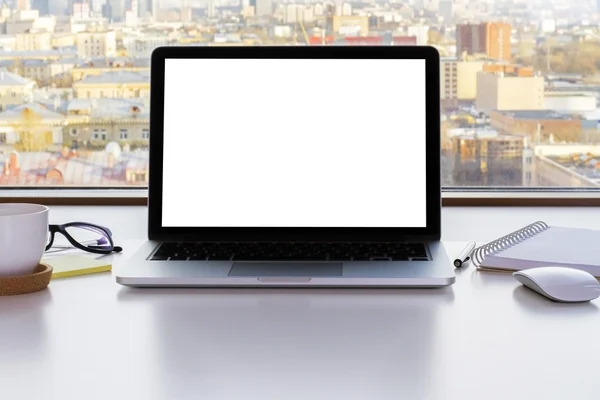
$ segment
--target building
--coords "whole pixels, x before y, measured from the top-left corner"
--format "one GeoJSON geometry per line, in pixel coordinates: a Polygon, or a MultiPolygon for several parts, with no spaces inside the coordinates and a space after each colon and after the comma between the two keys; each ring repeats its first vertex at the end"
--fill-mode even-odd
{"type": "Polygon", "coordinates": [[[511,61],[511,33],[512,29],[510,24],[499,22],[485,22],[478,24],[459,24],[456,29],[456,36],[457,54],[460,58],[464,54],[484,54],[496,60],[511,61]]]}
{"type": "Polygon", "coordinates": [[[64,133],[64,143],[76,141],[84,147],[86,142],[104,145],[111,141],[116,141],[122,144],[136,142],[146,142],[146,147],[149,139],[149,103],[138,99],[75,99],[69,103],[67,111],[67,124],[68,128],[64,133]]]}
{"type": "Polygon", "coordinates": [[[125,21],[125,15],[128,9],[129,0],[99,0],[103,1],[102,8],[102,15],[110,21],[121,22],[125,21]]]}
{"type": "Polygon", "coordinates": [[[35,81],[41,86],[47,83],[51,77],[50,66],[51,64],[46,61],[42,60],[25,60],[21,62],[21,75],[24,77],[35,81]]]}
{"type": "Polygon", "coordinates": [[[100,100],[74,100],[69,103],[65,115],[49,109],[40,104],[30,103],[0,113],[0,146],[10,157],[0,154],[0,171],[4,167],[0,179],[0,184],[42,185],[49,184],[95,185],[146,185],[148,177],[149,106],[144,100],[104,99],[100,100]],[[21,153],[13,152],[14,148],[20,149],[21,153]]]}
{"type": "Polygon", "coordinates": [[[62,144],[63,136],[63,128],[65,121],[64,115],[53,111],[38,103],[27,103],[11,108],[0,113],[0,144],[11,145],[18,145],[22,151],[40,151],[47,150],[54,145],[58,145],[62,144]]]}
{"type": "Polygon", "coordinates": [[[417,45],[417,38],[414,36],[392,36],[391,41],[391,45],[398,46],[410,46],[417,45]]]}
{"type": "Polygon", "coordinates": [[[412,25],[407,27],[407,36],[414,36],[416,39],[416,44],[419,46],[423,46],[428,44],[428,40],[429,26],[423,25],[412,25]]]}
{"type": "Polygon", "coordinates": [[[97,76],[113,72],[124,72],[143,73],[147,75],[150,73],[150,61],[148,58],[142,59],[136,59],[120,57],[118,58],[106,58],[87,60],[80,63],[72,70],[72,80],[75,82],[80,81],[87,77],[97,76]]]}
{"type": "Polygon", "coordinates": [[[139,16],[143,19],[152,19],[156,17],[159,6],[158,4],[158,0],[139,0],[139,16]]]}
{"type": "Polygon", "coordinates": [[[493,61],[485,59],[468,59],[442,58],[440,71],[441,75],[441,98],[443,103],[447,105],[455,105],[459,102],[464,101],[475,101],[477,97],[477,74],[481,71],[487,70],[494,67],[493,61]]]}
{"type": "Polygon", "coordinates": [[[447,23],[453,19],[454,15],[453,0],[440,0],[438,6],[438,15],[443,18],[444,22],[447,23]]]}
{"type": "Polygon", "coordinates": [[[114,18],[113,14],[113,10],[112,6],[108,0],[106,3],[102,5],[102,9],[101,11],[102,17],[107,19],[109,22],[113,22],[114,18]]]}
{"type": "Polygon", "coordinates": [[[50,61],[54,61],[66,58],[72,58],[77,55],[75,50],[71,49],[60,49],[58,50],[36,51],[4,51],[0,50],[0,61],[13,61],[17,60],[40,59],[50,61]]]}
{"type": "Polygon", "coordinates": [[[30,10],[28,11],[21,11],[14,14],[10,19],[6,20],[2,26],[3,32],[9,35],[14,35],[22,33],[29,33],[33,31],[39,31],[54,32],[57,24],[57,16],[50,16],[40,17],[38,10],[30,10]]]}
{"type": "Polygon", "coordinates": [[[306,5],[299,10],[299,15],[301,15],[302,21],[305,23],[309,24],[315,22],[314,6],[310,5],[306,5]]]}
{"type": "Polygon", "coordinates": [[[144,72],[140,73],[132,72],[119,71],[106,73],[96,76],[90,76],[86,77],[80,81],[74,82],[73,87],[76,99],[88,99],[109,98],[118,99],[149,98],[150,92],[149,72],[144,72]]]}
{"type": "Polygon", "coordinates": [[[491,126],[504,133],[530,137],[532,143],[576,142],[580,141],[583,133],[582,119],[575,118],[568,114],[545,110],[532,110],[528,111],[520,110],[511,110],[507,111],[493,111],[490,115],[490,122],[491,126]]]}
{"type": "Polygon", "coordinates": [[[86,31],[77,34],[76,43],[77,41],[77,55],[82,58],[107,57],[116,57],[117,47],[116,35],[114,31],[102,31],[98,32],[90,31],[86,31]]]}
{"type": "Polygon", "coordinates": [[[128,57],[143,58],[147,57],[158,47],[175,45],[179,43],[176,38],[164,34],[158,33],[153,34],[147,33],[149,34],[142,34],[138,36],[127,36],[122,39],[123,46],[125,49],[128,57]]]}
{"type": "Polygon", "coordinates": [[[33,92],[37,84],[32,80],[24,78],[21,76],[10,72],[4,68],[0,68],[0,111],[5,110],[8,106],[21,105],[30,102],[33,98],[33,92]]]}
{"type": "Polygon", "coordinates": [[[23,60],[21,67],[21,72],[23,77],[36,81],[39,86],[46,86],[55,83],[62,83],[61,87],[70,86],[69,84],[72,84],[72,71],[76,63],[76,59],[66,59],[55,62],[49,62],[42,60],[23,60]]]}
{"type": "Polygon", "coordinates": [[[64,16],[66,14],[67,8],[66,2],[64,2],[53,0],[48,0],[48,4],[49,12],[50,15],[60,16],[64,16]]]}
{"type": "Polygon", "coordinates": [[[325,7],[323,4],[319,3],[315,3],[314,6],[314,12],[315,16],[324,16],[325,8],[325,7]]]}
{"type": "Polygon", "coordinates": [[[13,14],[11,18],[4,23],[4,27],[6,35],[15,35],[21,33],[26,33],[34,29],[37,21],[39,17],[37,10],[31,10],[27,11],[19,11],[13,14]]]}
{"type": "Polygon", "coordinates": [[[273,7],[272,0],[250,0],[249,5],[254,7],[254,15],[260,17],[271,16],[273,12],[273,7]]]}
{"type": "Polygon", "coordinates": [[[125,14],[125,24],[128,26],[134,26],[138,24],[140,15],[139,0],[129,0],[125,3],[127,4],[125,14]]]}
{"type": "Polygon", "coordinates": [[[550,92],[546,91],[544,95],[544,109],[562,112],[577,113],[581,113],[593,111],[597,109],[597,104],[596,95],[589,92],[568,92],[564,91],[554,92],[550,92]]]}
{"type": "Polygon", "coordinates": [[[440,93],[442,104],[446,106],[456,106],[458,102],[458,97],[457,93],[458,89],[458,74],[457,70],[458,66],[458,61],[455,59],[442,59],[440,67],[440,93]]]}
{"type": "Polygon", "coordinates": [[[544,78],[541,76],[534,76],[528,72],[532,69],[524,69],[525,72],[517,72],[513,73],[481,71],[477,73],[477,87],[476,106],[479,111],[488,113],[495,110],[542,110],[544,107],[544,78]]]}
{"type": "Polygon", "coordinates": [[[32,21],[38,18],[39,18],[39,14],[40,14],[38,10],[33,10],[29,8],[22,8],[24,9],[19,9],[13,12],[10,18],[11,21],[32,21]]]}
{"type": "Polygon", "coordinates": [[[76,46],[76,37],[74,34],[66,32],[68,33],[60,33],[56,34],[56,33],[52,35],[52,43],[51,41],[52,48],[72,48],[76,46]]]}
{"type": "Polygon", "coordinates": [[[477,74],[484,69],[490,64],[485,61],[459,61],[457,64],[457,97],[459,101],[474,101],[477,97],[477,74]]]}
{"type": "Polygon", "coordinates": [[[294,3],[290,3],[283,6],[284,7],[283,12],[283,22],[287,24],[296,24],[298,21],[298,14],[299,8],[300,6],[294,3]]]}
{"type": "Polygon", "coordinates": [[[16,35],[16,39],[15,48],[16,51],[37,51],[50,50],[53,48],[52,43],[52,34],[48,32],[43,31],[39,32],[20,33],[16,35]]]}
{"type": "Polygon", "coordinates": [[[213,19],[217,17],[217,11],[215,3],[213,0],[209,0],[209,1],[206,7],[206,14],[205,14],[209,19],[213,19]]]}
{"type": "Polygon", "coordinates": [[[40,15],[49,15],[51,14],[50,9],[50,2],[53,0],[32,0],[31,3],[31,8],[35,10],[38,10],[40,15]]]}
{"type": "Polygon", "coordinates": [[[192,21],[193,17],[193,11],[192,7],[188,6],[185,6],[181,8],[179,21],[177,22],[187,23],[192,21]]]}
{"type": "Polygon", "coordinates": [[[576,188],[600,188],[600,145],[566,144],[537,145],[534,149],[527,147],[527,140],[523,141],[525,145],[521,150],[521,144],[517,137],[506,135],[497,135],[496,142],[491,147],[489,143],[491,136],[486,136],[485,132],[477,141],[472,134],[454,137],[454,143],[455,149],[447,155],[453,160],[445,159],[445,164],[458,163],[449,166],[452,171],[450,180],[446,179],[444,184],[454,186],[512,186],[576,188]],[[483,156],[484,151],[497,154],[495,157],[483,156]],[[518,169],[521,169],[523,180],[519,181],[518,169]],[[484,160],[491,162],[492,167],[483,164],[484,160]],[[519,161],[518,153],[522,151],[522,161],[519,161]],[[481,163],[476,162],[478,150],[481,163]],[[498,142],[507,140],[511,142],[503,144],[498,142]]]}
{"type": "Polygon", "coordinates": [[[283,6],[283,22],[287,24],[295,24],[299,22],[308,23],[314,22],[315,18],[314,11],[314,7],[310,5],[300,5],[292,3],[283,6]]]}
{"type": "Polygon", "coordinates": [[[535,166],[537,181],[535,185],[567,188],[600,187],[600,164],[598,161],[600,158],[600,146],[596,145],[582,144],[554,144],[550,145],[539,145],[535,147],[535,153],[536,161],[535,166]]]}
{"type": "Polygon", "coordinates": [[[18,11],[22,11],[31,10],[31,1],[29,0],[16,0],[15,4],[17,12],[18,11]]]}
{"type": "Polygon", "coordinates": [[[343,3],[340,5],[340,4],[336,5],[336,9],[338,5],[340,7],[340,15],[345,16],[351,16],[352,14],[352,5],[349,3],[343,3]]]}
{"type": "Polygon", "coordinates": [[[120,22],[125,20],[125,14],[127,10],[125,0],[105,0],[103,7],[103,16],[111,21],[116,21],[120,22]]]}
{"type": "Polygon", "coordinates": [[[383,44],[383,37],[379,36],[345,36],[342,43],[349,46],[378,46],[383,44]]]}
{"type": "Polygon", "coordinates": [[[367,15],[361,16],[358,15],[354,16],[341,16],[333,15],[331,18],[331,23],[332,31],[339,34],[343,35],[352,36],[367,36],[369,32],[369,19],[367,15]]]}
{"type": "Polygon", "coordinates": [[[85,20],[90,18],[92,9],[91,8],[90,0],[74,0],[72,6],[72,12],[71,14],[74,19],[85,20]]]}
{"type": "Polygon", "coordinates": [[[452,176],[454,186],[525,186],[532,177],[531,172],[527,170],[525,157],[526,141],[524,137],[492,133],[488,135],[460,135],[452,138],[452,144],[454,159],[452,176]]]}

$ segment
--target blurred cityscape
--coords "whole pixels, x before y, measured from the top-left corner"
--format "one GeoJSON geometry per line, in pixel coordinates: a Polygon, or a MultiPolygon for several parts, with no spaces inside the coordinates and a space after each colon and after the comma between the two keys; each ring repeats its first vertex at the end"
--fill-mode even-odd
{"type": "Polygon", "coordinates": [[[97,187],[146,186],[148,178],[149,101],[149,56],[155,47],[171,45],[196,46],[282,45],[299,46],[338,45],[433,45],[442,55],[441,73],[443,186],[451,187],[549,187],[592,188],[600,186],[600,0],[363,0],[0,0],[0,186],[76,186],[97,187]]]}

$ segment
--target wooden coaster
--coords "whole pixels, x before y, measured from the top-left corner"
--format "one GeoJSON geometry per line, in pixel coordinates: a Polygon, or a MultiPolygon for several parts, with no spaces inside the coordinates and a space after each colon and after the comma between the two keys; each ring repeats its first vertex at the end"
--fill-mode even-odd
{"type": "Polygon", "coordinates": [[[5,296],[18,295],[37,292],[46,288],[51,280],[52,274],[52,267],[45,264],[39,264],[33,272],[32,274],[20,276],[14,276],[0,277],[0,296],[5,296]]]}

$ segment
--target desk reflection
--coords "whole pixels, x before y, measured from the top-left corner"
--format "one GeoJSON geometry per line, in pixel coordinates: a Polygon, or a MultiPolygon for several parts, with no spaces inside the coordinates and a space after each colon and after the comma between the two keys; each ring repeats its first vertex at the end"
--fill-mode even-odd
{"type": "Polygon", "coordinates": [[[262,396],[286,398],[331,398],[358,397],[369,398],[406,396],[411,399],[432,398],[435,374],[436,337],[441,334],[436,328],[437,320],[445,305],[453,301],[452,289],[422,290],[244,290],[134,289],[124,288],[119,293],[119,301],[145,302],[156,325],[149,334],[158,348],[152,350],[156,355],[157,375],[156,389],[165,391],[156,397],[184,399],[205,395],[214,398],[244,397],[245,392],[253,398],[262,396]]]}

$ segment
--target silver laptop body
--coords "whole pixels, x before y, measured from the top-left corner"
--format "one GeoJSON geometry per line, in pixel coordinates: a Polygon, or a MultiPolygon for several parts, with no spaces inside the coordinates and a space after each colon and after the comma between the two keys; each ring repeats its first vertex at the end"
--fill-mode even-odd
{"type": "Polygon", "coordinates": [[[441,240],[439,54],[431,47],[306,46],[302,47],[168,47],[156,49],[152,56],[150,166],[148,240],[116,274],[118,284],[137,287],[442,287],[454,283],[454,269],[441,240]]]}

